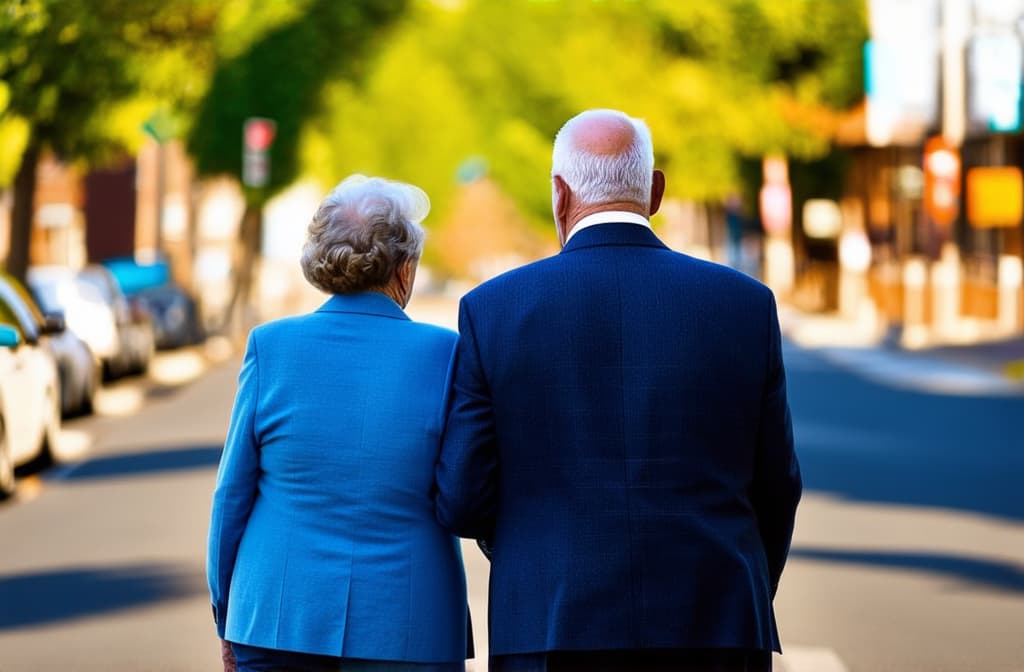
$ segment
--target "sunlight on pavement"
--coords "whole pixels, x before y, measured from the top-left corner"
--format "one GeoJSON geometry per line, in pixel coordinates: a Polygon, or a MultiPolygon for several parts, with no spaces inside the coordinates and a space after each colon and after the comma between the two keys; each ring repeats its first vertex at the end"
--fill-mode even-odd
{"type": "Polygon", "coordinates": [[[785,306],[779,306],[780,320],[784,332],[801,347],[812,348],[831,346],[835,347],[866,348],[877,347],[881,342],[885,331],[876,320],[866,317],[860,320],[844,319],[829,315],[805,315],[785,306]]]}
{"type": "Polygon", "coordinates": [[[817,492],[804,492],[793,542],[794,555],[798,558],[800,549],[812,547],[840,552],[894,552],[968,557],[990,562],[1019,565],[1024,555],[1024,526],[997,516],[943,508],[850,500],[839,496],[817,492]]]}
{"type": "Polygon", "coordinates": [[[102,388],[97,391],[94,401],[94,410],[97,415],[108,416],[127,416],[135,413],[142,408],[145,396],[142,387],[136,384],[122,385],[111,388],[102,388]]]}
{"type": "Polygon", "coordinates": [[[206,370],[206,362],[200,354],[192,349],[178,352],[158,355],[151,363],[149,371],[150,378],[158,383],[166,385],[180,385],[196,379],[206,370]]]}
{"type": "Polygon", "coordinates": [[[437,325],[457,331],[458,321],[458,299],[444,295],[424,293],[415,295],[406,309],[406,313],[414,320],[437,325]]]}
{"type": "Polygon", "coordinates": [[[836,653],[830,649],[819,647],[806,647],[786,645],[784,655],[780,656],[776,653],[773,657],[773,668],[778,672],[847,672],[847,668],[836,653]]]}
{"type": "Polygon", "coordinates": [[[87,432],[81,430],[63,429],[60,433],[58,440],[59,445],[57,451],[60,461],[73,461],[81,458],[88,452],[92,445],[93,441],[93,437],[87,432]]]}
{"type": "Polygon", "coordinates": [[[18,501],[25,502],[31,501],[37,498],[42,492],[43,488],[41,479],[36,475],[32,475],[18,480],[17,487],[17,492],[16,496],[18,501]]]}
{"type": "Polygon", "coordinates": [[[1024,393],[1024,387],[1008,378],[986,370],[922,356],[910,357],[880,349],[868,349],[851,347],[843,348],[826,347],[816,350],[820,355],[833,364],[855,372],[862,377],[884,385],[936,394],[996,396],[1015,396],[1024,393]]]}
{"type": "Polygon", "coordinates": [[[232,345],[230,339],[222,336],[211,336],[206,341],[203,347],[203,353],[212,363],[219,363],[225,361],[234,355],[235,349],[232,345]]]}

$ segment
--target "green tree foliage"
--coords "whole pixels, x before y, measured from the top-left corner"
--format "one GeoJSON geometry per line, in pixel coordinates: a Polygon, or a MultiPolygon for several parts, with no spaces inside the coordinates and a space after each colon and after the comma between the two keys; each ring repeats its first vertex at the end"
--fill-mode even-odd
{"type": "MultiPolygon", "coordinates": [[[[486,174],[541,230],[550,231],[549,144],[565,119],[586,108],[615,107],[645,119],[653,130],[658,164],[668,172],[670,196],[713,203],[743,187],[751,193],[758,179],[753,167],[764,154],[780,153],[809,166],[829,155],[834,114],[861,98],[861,46],[866,34],[864,0],[718,0],[702,3],[676,0],[411,0],[298,0],[291,2],[249,0],[0,0],[0,184],[17,172],[16,220],[30,221],[25,193],[38,151],[47,145],[66,158],[96,161],[142,141],[138,125],[157,110],[177,120],[201,176],[241,175],[241,129],[247,116],[271,117],[277,124],[268,188],[248,191],[239,269],[246,274],[259,242],[259,213],[265,200],[306,172],[318,175],[327,186],[354,171],[388,175],[424,186],[435,204],[430,223],[442,221],[468,180],[486,174]],[[28,158],[15,164],[11,154],[28,158]]],[[[27,225],[16,224],[11,258],[17,263],[27,249],[27,225]]]]}
{"type": "MultiPolygon", "coordinates": [[[[268,198],[293,182],[301,173],[300,137],[309,121],[318,114],[327,82],[357,78],[361,73],[366,52],[381,30],[401,14],[405,0],[306,0],[299,11],[244,46],[230,44],[218,62],[211,84],[201,102],[186,142],[200,176],[231,175],[241,181],[243,160],[241,140],[246,118],[263,116],[276,122],[275,138],[269,153],[270,165],[269,181],[265,187],[245,189],[246,208],[240,228],[240,243],[236,263],[235,290],[225,320],[232,318],[236,307],[247,303],[252,281],[252,271],[262,236],[262,208],[268,198]]],[[[258,14],[268,8],[255,3],[250,10],[258,14]]]]}
{"type": "MultiPolygon", "coordinates": [[[[9,100],[0,114],[0,137],[5,151],[13,149],[19,158],[14,177],[14,201],[7,270],[22,278],[27,264],[37,161],[42,150],[49,147],[64,159],[98,163],[124,149],[125,121],[137,118],[122,107],[147,88],[150,65],[167,64],[186,50],[194,52],[214,27],[217,5],[211,0],[109,0],[99,3],[82,0],[4,0],[0,5],[0,78],[9,100]]],[[[159,91],[160,84],[154,81],[152,91],[159,91]]]]}
{"type": "Polygon", "coordinates": [[[442,3],[423,0],[415,4],[395,34],[370,65],[363,85],[330,86],[324,102],[325,115],[306,137],[306,154],[315,173],[330,181],[357,170],[387,174],[425,186],[435,203],[435,223],[459,189],[460,166],[476,159],[535,223],[550,229],[550,143],[560,125],[579,110],[613,106],[645,119],[653,130],[658,162],[668,172],[670,196],[712,203],[737,190],[754,187],[744,162],[775,152],[802,161],[814,161],[829,154],[831,128],[837,114],[862,97],[861,45],[867,34],[863,0],[719,0],[699,3],[670,0],[585,2],[569,0],[558,2],[469,0],[442,3]]]}
{"type": "Polygon", "coordinates": [[[272,29],[238,53],[222,60],[217,66],[212,83],[202,102],[188,138],[188,147],[201,176],[225,174],[241,178],[242,167],[241,136],[245,120],[250,117],[268,117],[276,122],[276,136],[271,151],[270,181],[267,188],[246,193],[250,200],[261,204],[269,196],[292,183],[300,173],[299,137],[307,121],[317,113],[322,92],[328,81],[358,75],[368,44],[380,28],[395,18],[404,6],[403,0],[365,0],[342,2],[331,0],[311,0],[294,18],[272,29]]]}

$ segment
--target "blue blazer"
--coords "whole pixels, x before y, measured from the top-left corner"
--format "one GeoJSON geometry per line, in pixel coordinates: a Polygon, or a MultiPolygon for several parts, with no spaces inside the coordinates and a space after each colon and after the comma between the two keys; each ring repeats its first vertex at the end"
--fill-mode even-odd
{"type": "Polygon", "coordinates": [[[633,224],[604,224],[578,231],[560,254],[496,278],[464,296],[460,309],[460,334],[452,401],[437,474],[439,520],[458,535],[490,538],[494,546],[490,584],[490,653],[498,655],[559,650],[726,648],[780,649],[771,601],[787,555],[801,483],[793,443],[775,302],[769,289],[736,271],[669,251],[648,228],[633,224]]]}
{"type": "Polygon", "coordinates": [[[382,294],[370,292],[356,295],[334,295],[315,313],[264,324],[251,332],[239,379],[239,387],[214,491],[207,561],[208,579],[219,636],[230,641],[265,648],[344,657],[417,662],[457,662],[466,659],[468,620],[465,578],[458,540],[436,522],[432,493],[456,338],[454,332],[409,320],[399,306],[382,294]]]}

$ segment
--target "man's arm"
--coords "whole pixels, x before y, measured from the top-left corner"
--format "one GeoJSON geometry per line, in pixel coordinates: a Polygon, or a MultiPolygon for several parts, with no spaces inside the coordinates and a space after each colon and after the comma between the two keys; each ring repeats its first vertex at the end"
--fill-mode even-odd
{"type": "Polygon", "coordinates": [[[448,530],[462,537],[488,539],[493,531],[497,502],[497,452],[495,422],[490,391],[482,367],[475,333],[467,304],[464,298],[459,309],[459,341],[456,352],[449,410],[436,473],[437,490],[435,504],[438,521],[448,530]]]}
{"type": "Polygon", "coordinates": [[[787,398],[786,379],[782,356],[781,337],[775,300],[773,296],[770,304],[768,370],[762,401],[752,493],[752,499],[768,562],[773,598],[776,591],[791,544],[796,512],[802,489],[800,470],[795,452],[791,417],[787,398]]]}
{"type": "Polygon", "coordinates": [[[221,458],[214,492],[208,541],[207,574],[218,635],[224,639],[229,588],[239,544],[255,499],[259,474],[258,446],[254,430],[254,423],[259,390],[256,340],[254,334],[250,334],[246,352],[239,376],[239,384],[227,437],[221,458]]]}

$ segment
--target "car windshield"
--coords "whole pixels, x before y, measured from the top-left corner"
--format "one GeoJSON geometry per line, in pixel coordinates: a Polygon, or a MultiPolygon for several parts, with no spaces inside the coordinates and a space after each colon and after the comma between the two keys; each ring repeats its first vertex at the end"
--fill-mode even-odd
{"type": "Polygon", "coordinates": [[[98,291],[104,302],[109,304],[113,304],[116,297],[109,281],[99,273],[95,272],[83,271],[78,276],[81,281],[98,291]]]}
{"type": "Polygon", "coordinates": [[[34,339],[43,322],[43,318],[36,307],[34,302],[20,284],[10,276],[5,276],[0,281],[0,297],[8,304],[9,308],[17,317],[22,330],[27,330],[34,339]]]}
{"type": "Polygon", "coordinates": [[[64,308],[59,299],[60,294],[59,289],[59,282],[48,280],[43,281],[33,280],[31,283],[34,295],[43,311],[49,313],[61,311],[64,308]]]}
{"type": "Polygon", "coordinates": [[[0,296],[0,324],[14,328],[23,339],[24,337],[20,322],[11,307],[0,296]]]}

